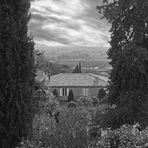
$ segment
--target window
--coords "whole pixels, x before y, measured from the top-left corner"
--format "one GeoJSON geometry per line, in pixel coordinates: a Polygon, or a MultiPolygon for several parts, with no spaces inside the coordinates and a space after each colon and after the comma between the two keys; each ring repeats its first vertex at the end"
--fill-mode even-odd
{"type": "Polygon", "coordinates": [[[67,96],[68,94],[67,89],[65,88],[63,88],[63,96],[67,96]]]}
{"type": "Polygon", "coordinates": [[[83,88],[83,94],[84,96],[88,96],[88,88],[83,88]]]}

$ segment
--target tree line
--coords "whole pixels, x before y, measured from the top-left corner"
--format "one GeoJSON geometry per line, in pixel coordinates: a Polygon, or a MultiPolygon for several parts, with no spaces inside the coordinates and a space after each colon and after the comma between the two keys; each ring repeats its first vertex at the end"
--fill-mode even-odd
{"type": "Polygon", "coordinates": [[[146,0],[138,1],[140,0],[114,0],[110,3],[108,0],[104,0],[103,6],[98,6],[97,8],[99,12],[111,25],[110,34],[111,32],[110,47],[107,53],[108,57],[111,61],[110,63],[113,69],[112,69],[110,77],[110,82],[108,87],[109,93],[108,95],[109,103],[117,105],[115,109],[108,112],[104,120],[107,126],[114,128],[116,128],[124,124],[130,124],[139,123],[144,126],[147,126],[148,113],[146,108],[148,100],[148,1],[146,0]]]}
{"type": "Polygon", "coordinates": [[[33,115],[32,108],[32,103],[34,84],[34,76],[35,72],[34,65],[34,43],[31,36],[27,36],[28,28],[27,24],[30,18],[30,14],[29,10],[30,6],[30,0],[2,0],[0,3],[0,148],[14,148],[20,141],[22,137],[26,137],[31,134],[32,120],[33,115]]]}

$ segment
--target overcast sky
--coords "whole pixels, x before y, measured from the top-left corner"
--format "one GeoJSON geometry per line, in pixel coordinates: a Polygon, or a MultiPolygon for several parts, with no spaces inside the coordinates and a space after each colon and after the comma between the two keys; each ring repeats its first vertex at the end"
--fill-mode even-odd
{"type": "Polygon", "coordinates": [[[109,26],[106,22],[105,20],[101,20],[96,8],[97,5],[101,5],[101,0],[34,0],[31,5],[31,9],[32,17],[30,21],[29,28],[29,33],[33,35],[36,43],[36,47],[43,48],[41,47],[48,46],[75,46],[104,47],[109,46],[108,44],[109,36],[108,29],[109,31],[109,26]]]}

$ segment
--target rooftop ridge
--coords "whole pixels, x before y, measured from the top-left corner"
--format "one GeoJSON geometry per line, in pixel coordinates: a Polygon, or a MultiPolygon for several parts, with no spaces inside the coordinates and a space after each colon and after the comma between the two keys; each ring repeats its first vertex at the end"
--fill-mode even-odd
{"type": "Polygon", "coordinates": [[[89,73],[89,75],[95,78],[97,78],[102,81],[106,83],[107,82],[99,77],[106,77],[104,76],[103,76],[95,74],[89,73]]]}
{"type": "Polygon", "coordinates": [[[94,82],[97,78],[99,80],[96,82],[99,82],[95,85],[99,86],[103,86],[107,85],[108,82],[106,81],[108,81],[107,78],[102,79],[104,78],[102,77],[103,78],[99,78],[102,76],[98,75],[97,75],[89,73],[62,73],[55,75],[51,76],[50,83],[53,86],[94,86],[94,82]]]}

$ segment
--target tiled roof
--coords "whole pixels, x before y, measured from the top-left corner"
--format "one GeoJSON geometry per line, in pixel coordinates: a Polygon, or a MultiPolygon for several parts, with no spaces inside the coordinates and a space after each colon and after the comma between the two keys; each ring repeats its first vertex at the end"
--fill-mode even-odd
{"type": "Polygon", "coordinates": [[[87,86],[85,87],[92,86],[106,86],[108,82],[108,78],[101,76],[89,73],[63,73],[59,74],[51,76],[50,81],[50,86],[55,86],[59,87],[61,86],[65,87],[72,86],[87,86]]]}

